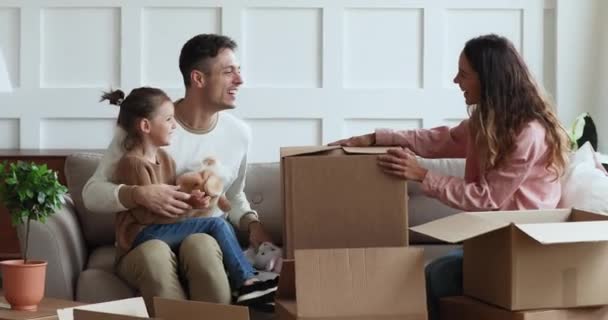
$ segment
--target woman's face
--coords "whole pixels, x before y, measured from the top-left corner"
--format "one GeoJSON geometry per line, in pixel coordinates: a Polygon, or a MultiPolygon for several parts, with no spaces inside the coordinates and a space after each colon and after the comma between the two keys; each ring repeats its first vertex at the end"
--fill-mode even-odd
{"type": "Polygon", "coordinates": [[[458,72],[453,82],[457,84],[463,92],[466,104],[469,105],[474,105],[479,103],[481,94],[480,91],[480,84],[477,72],[472,68],[463,51],[460,55],[458,65],[458,72]]]}

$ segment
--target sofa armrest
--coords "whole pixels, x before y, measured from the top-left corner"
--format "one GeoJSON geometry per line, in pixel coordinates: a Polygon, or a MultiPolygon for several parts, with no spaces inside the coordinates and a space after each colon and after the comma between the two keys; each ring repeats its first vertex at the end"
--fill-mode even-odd
{"type": "MultiPolygon", "coordinates": [[[[46,287],[45,296],[73,300],[75,296],[75,290],[78,277],[85,265],[88,254],[73,202],[69,196],[65,196],[65,204],[48,218],[45,224],[33,220],[30,225],[30,235],[28,253],[28,259],[43,260],[48,262],[46,277],[46,287]]],[[[22,252],[25,246],[25,225],[17,226],[17,231],[22,252]]]]}

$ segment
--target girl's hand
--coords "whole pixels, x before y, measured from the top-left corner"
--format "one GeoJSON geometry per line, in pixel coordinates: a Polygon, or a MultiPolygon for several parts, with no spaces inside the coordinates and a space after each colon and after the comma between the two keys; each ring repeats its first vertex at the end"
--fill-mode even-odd
{"type": "Polygon", "coordinates": [[[206,195],[205,193],[197,189],[191,192],[190,197],[188,201],[188,203],[192,205],[193,208],[200,209],[207,209],[210,205],[211,197],[206,195]]]}
{"type": "Polygon", "coordinates": [[[420,166],[417,161],[415,154],[410,149],[392,148],[387,151],[387,154],[378,156],[378,164],[382,169],[386,173],[402,179],[404,179],[422,182],[427,174],[428,170],[420,166]]]}

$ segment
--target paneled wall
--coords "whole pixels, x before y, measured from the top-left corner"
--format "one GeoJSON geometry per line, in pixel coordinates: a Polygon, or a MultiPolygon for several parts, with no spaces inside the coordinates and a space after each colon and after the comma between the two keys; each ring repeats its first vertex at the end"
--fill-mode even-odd
{"type": "Polygon", "coordinates": [[[368,132],[377,127],[418,128],[456,123],[467,116],[461,91],[451,82],[457,70],[458,55],[466,40],[477,35],[493,32],[509,37],[521,51],[534,74],[553,92],[555,85],[555,11],[553,2],[542,0],[350,0],[215,0],[3,0],[0,4],[0,46],[8,62],[10,75],[16,90],[8,94],[0,94],[0,148],[104,148],[110,140],[118,109],[98,102],[101,90],[119,87],[126,90],[143,85],[159,86],[167,90],[174,99],[184,94],[178,67],[179,50],[186,40],[197,33],[222,33],[232,37],[241,45],[238,52],[246,83],[239,93],[238,107],[234,112],[251,126],[254,138],[251,157],[254,162],[277,161],[279,146],[321,144],[346,136],[368,132]]]}

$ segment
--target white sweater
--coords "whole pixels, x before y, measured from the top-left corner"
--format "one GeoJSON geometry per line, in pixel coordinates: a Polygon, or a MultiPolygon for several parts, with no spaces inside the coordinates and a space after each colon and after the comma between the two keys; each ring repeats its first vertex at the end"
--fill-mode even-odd
{"type": "MultiPolygon", "coordinates": [[[[176,170],[178,175],[186,171],[199,169],[203,159],[207,157],[214,157],[222,166],[221,175],[224,182],[226,195],[233,209],[228,213],[228,218],[232,224],[238,227],[241,219],[244,215],[251,213],[256,221],[257,213],[252,210],[244,192],[247,161],[247,154],[251,139],[250,128],[243,122],[227,112],[220,112],[216,125],[211,131],[204,133],[198,133],[187,129],[178,123],[177,127],[173,134],[171,144],[164,149],[172,156],[176,163],[176,170]]],[[[118,192],[122,185],[118,185],[111,182],[115,167],[125,151],[121,146],[125,136],[124,130],[117,128],[116,132],[98,167],[83,189],[83,198],[85,206],[90,210],[97,213],[114,213],[127,210],[125,206],[119,202],[118,192]]],[[[213,215],[220,216],[223,214],[218,208],[213,215]]]]}

